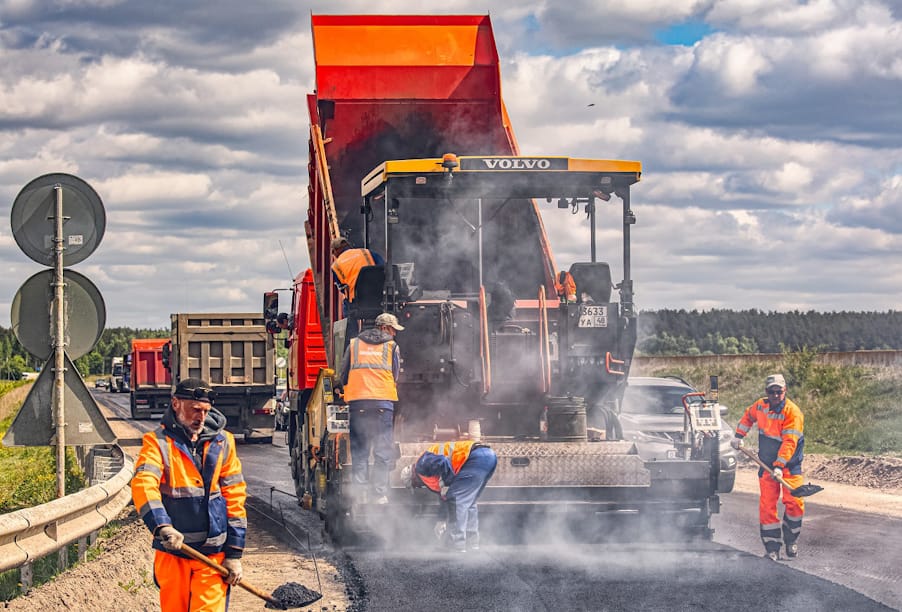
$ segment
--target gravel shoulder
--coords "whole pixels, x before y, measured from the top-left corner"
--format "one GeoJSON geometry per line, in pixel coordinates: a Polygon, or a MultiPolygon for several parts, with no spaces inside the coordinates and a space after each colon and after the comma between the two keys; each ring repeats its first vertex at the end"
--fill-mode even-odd
{"type": "MultiPolygon", "coordinates": [[[[0,610],[27,612],[41,610],[45,612],[70,610],[99,611],[160,612],[159,593],[153,578],[153,553],[150,534],[130,505],[120,519],[120,527],[110,538],[97,541],[102,553],[92,562],[78,565],[25,595],[8,602],[0,602],[0,610]]],[[[246,582],[271,594],[280,585],[292,582],[299,583],[313,590],[320,591],[312,556],[293,545],[289,538],[253,516],[252,511],[249,515],[250,526],[243,564],[246,582]]],[[[323,597],[310,608],[320,611],[345,611],[351,608],[338,568],[328,559],[317,556],[316,565],[319,571],[323,597]]],[[[231,590],[229,612],[257,612],[265,609],[265,601],[237,587],[231,590]]]]}
{"type": "MultiPolygon", "coordinates": [[[[806,503],[828,506],[895,517],[902,517],[902,459],[889,457],[862,457],[846,456],[836,457],[816,455],[806,455],[803,465],[805,480],[824,486],[824,490],[806,499],[806,503]]],[[[757,468],[750,460],[740,462],[734,490],[740,492],[758,493],[757,468]]]]}

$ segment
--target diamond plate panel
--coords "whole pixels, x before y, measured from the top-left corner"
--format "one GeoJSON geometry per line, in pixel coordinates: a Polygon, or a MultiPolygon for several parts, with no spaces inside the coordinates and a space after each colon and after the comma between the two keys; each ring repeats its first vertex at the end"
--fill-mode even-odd
{"type": "MultiPolygon", "coordinates": [[[[499,442],[485,441],[498,454],[498,466],[491,482],[491,486],[532,487],[563,486],[651,486],[651,476],[642,459],[637,454],[631,454],[633,443],[624,441],[586,443],[576,442],[499,442]]],[[[433,443],[401,444],[402,456],[396,472],[417,459],[421,453],[428,449],[433,443]]]]}

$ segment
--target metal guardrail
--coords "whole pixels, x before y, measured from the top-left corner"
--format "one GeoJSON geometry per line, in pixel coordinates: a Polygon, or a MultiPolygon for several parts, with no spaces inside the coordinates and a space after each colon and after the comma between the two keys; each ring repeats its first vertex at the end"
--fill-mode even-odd
{"type": "Polygon", "coordinates": [[[111,522],[131,500],[129,484],[134,474],[134,461],[117,445],[109,447],[106,457],[101,457],[102,450],[98,448],[98,456],[94,460],[93,474],[108,472],[111,464],[118,464],[122,467],[108,480],[67,496],[38,506],[0,515],[0,572],[23,566],[81,539],[111,522]]]}

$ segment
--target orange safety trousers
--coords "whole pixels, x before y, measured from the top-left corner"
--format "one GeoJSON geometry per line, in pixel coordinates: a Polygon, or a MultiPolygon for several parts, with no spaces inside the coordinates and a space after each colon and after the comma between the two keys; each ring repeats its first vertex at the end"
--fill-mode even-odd
{"type": "MultiPolygon", "coordinates": [[[[160,602],[162,612],[225,612],[228,607],[229,591],[230,587],[219,573],[196,560],[181,557],[161,551],[155,551],[154,568],[154,579],[160,590],[160,602]]],[[[216,562],[221,564],[225,556],[224,552],[207,555],[216,562]]]]}
{"type": "Polygon", "coordinates": [[[784,487],[768,474],[764,473],[759,478],[760,497],[759,502],[759,517],[761,526],[779,524],[780,520],[777,511],[777,505],[782,491],[783,502],[785,509],[785,516],[795,519],[800,519],[804,513],[804,499],[791,496],[791,490],[801,486],[804,480],[803,475],[785,475],[782,479],[792,487],[784,487]]]}

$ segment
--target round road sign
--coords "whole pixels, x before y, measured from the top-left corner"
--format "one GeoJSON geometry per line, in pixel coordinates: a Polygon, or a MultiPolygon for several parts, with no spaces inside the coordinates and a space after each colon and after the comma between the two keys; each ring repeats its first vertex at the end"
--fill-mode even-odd
{"type": "MultiPolygon", "coordinates": [[[[54,350],[51,330],[55,328],[55,322],[51,314],[54,297],[54,270],[44,270],[30,277],[19,289],[12,302],[11,315],[12,328],[18,340],[27,351],[39,359],[45,360],[50,358],[54,350]]],[[[68,338],[66,352],[71,359],[75,360],[91,351],[102,334],[105,324],[105,306],[100,292],[88,278],[72,270],[64,270],[66,317],[65,326],[68,338]]]]}
{"type": "Polygon", "coordinates": [[[90,185],[78,177],[63,173],[52,173],[35,178],[22,189],[14,201],[11,212],[12,231],[17,243],[26,255],[39,264],[54,266],[54,243],[56,207],[56,185],[62,186],[63,222],[64,265],[71,265],[83,261],[98,247],[105,230],[105,212],[100,198],[90,185]]]}

